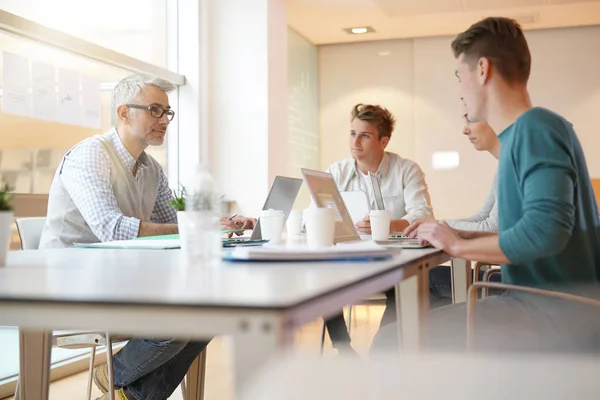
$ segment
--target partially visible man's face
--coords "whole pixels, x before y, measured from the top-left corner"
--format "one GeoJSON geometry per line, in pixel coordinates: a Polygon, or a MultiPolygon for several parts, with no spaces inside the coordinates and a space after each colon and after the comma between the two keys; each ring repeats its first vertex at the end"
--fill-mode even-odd
{"type": "Polygon", "coordinates": [[[381,139],[379,137],[378,129],[373,125],[368,122],[355,118],[352,122],[349,140],[350,148],[352,157],[356,160],[367,160],[377,158],[381,156],[388,142],[388,138],[385,137],[381,139]]]}
{"type": "MultiPolygon", "coordinates": [[[[163,144],[165,137],[167,128],[170,122],[166,113],[159,118],[153,117],[151,111],[140,109],[135,109],[130,118],[131,129],[136,138],[147,145],[157,146],[163,144]]],[[[146,86],[142,91],[135,104],[146,106],[156,106],[165,109],[170,108],[168,96],[164,91],[154,86],[146,86]]],[[[159,115],[162,111],[159,109],[155,109],[155,115],[159,115]]]]}
{"type": "Polygon", "coordinates": [[[457,59],[456,74],[458,81],[460,97],[464,104],[468,115],[468,119],[472,122],[477,122],[485,120],[483,114],[482,116],[485,103],[485,99],[483,95],[483,90],[481,82],[478,76],[478,67],[468,60],[465,60],[464,54],[461,54],[457,59]]]}
{"type": "Polygon", "coordinates": [[[481,151],[490,151],[494,146],[498,140],[496,135],[489,125],[485,122],[467,122],[463,129],[463,134],[467,136],[472,144],[476,150],[481,151]]]}

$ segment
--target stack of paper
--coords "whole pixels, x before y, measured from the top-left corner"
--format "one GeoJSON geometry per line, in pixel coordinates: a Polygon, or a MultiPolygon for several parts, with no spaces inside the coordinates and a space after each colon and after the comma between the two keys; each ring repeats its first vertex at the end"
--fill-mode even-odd
{"type": "Polygon", "coordinates": [[[340,244],[328,248],[310,249],[307,245],[294,247],[278,246],[248,247],[241,247],[227,253],[224,259],[230,261],[308,261],[331,260],[365,260],[384,259],[400,253],[401,249],[392,249],[381,246],[373,242],[361,242],[350,245],[346,244],[340,244]]]}

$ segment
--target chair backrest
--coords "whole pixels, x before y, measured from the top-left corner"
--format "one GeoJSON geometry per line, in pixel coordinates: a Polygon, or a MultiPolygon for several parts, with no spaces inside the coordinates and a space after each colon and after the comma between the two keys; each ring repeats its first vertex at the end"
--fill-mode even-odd
{"type": "Polygon", "coordinates": [[[18,232],[21,242],[21,248],[24,250],[31,250],[38,249],[41,235],[46,219],[46,217],[31,217],[27,218],[17,218],[16,221],[18,232]]]}

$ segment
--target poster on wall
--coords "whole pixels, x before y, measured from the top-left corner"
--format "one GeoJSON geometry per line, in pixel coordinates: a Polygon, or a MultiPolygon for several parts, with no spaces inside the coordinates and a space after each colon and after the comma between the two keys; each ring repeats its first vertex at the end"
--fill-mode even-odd
{"type": "Polygon", "coordinates": [[[90,76],[82,75],[82,113],[82,125],[88,127],[95,129],[101,129],[101,91],[100,80],[90,76]]]}
{"type": "Polygon", "coordinates": [[[7,113],[25,116],[29,116],[29,95],[28,91],[29,83],[29,59],[9,52],[4,51],[2,54],[2,87],[3,91],[2,100],[2,112],[7,113]]]}
{"type": "Polygon", "coordinates": [[[63,123],[76,125],[80,125],[80,110],[79,75],[78,73],[64,68],[59,68],[59,90],[58,97],[59,121],[63,123]]]}
{"type": "Polygon", "coordinates": [[[57,95],[56,90],[55,67],[49,64],[32,60],[32,117],[40,119],[57,121],[57,95]]]}

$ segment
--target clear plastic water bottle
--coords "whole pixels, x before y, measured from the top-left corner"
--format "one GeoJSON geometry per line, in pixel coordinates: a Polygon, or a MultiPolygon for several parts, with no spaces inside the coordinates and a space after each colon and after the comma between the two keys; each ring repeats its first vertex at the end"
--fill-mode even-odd
{"type": "Polygon", "coordinates": [[[188,222],[187,242],[185,248],[187,258],[193,265],[212,266],[220,265],[222,249],[221,228],[220,220],[221,214],[220,197],[216,189],[216,185],[206,165],[198,164],[195,169],[191,179],[186,188],[186,197],[185,206],[188,222]]]}

